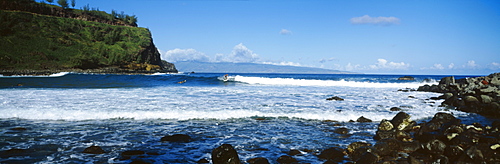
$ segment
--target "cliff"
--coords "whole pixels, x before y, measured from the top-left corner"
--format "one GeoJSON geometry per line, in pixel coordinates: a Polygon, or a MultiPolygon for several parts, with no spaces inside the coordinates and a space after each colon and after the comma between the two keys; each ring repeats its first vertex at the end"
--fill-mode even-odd
{"type": "Polygon", "coordinates": [[[160,59],[160,54],[153,42],[151,32],[147,29],[128,24],[120,23],[111,19],[101,19],[93,15],[84,16],[76,10],[63,9],[59,7],[25,1],[28,5],[24,6],[36,6],[32,8],[15,6],[17,1],[5,0],[0,0],[2,6],[0,12],[0,74],[8,75],[15,74],[47,74],[64,71],[104,73],[143,73],[166,72],[177,72],[174,65],[160,59]],[[20,10],[6,10],[11,8],[20,10]],[[33,10],[37,12],[28,11],[33,10]]]}

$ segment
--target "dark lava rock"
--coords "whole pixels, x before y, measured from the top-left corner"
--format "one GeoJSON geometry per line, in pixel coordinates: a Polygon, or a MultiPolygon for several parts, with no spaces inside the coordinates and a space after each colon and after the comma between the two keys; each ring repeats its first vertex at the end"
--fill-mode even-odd
{"type": "Polygon", "coordinates": [[[253,158],[246,161],[250,164],[270,164],[268,160],[266,158],[260,157],[256,157],[258,158],[253,158]]]}
{"type": "Polygon", "coordinates": [[[350,154],[352,153],[357,149],[361,147],[368,147],[372,146],[372,144],[364,142],[354,142],[350,144],[349,144],[347,148],[347,153],[350,154]]]}
{"type": "Polygon", "coordinates": [[[330,98],[325,99],[331,101],[333,100],[338,101],[344,101],[344,99],[336,96],[334,96],[330,98]]]}
{"type": "Polygon", "coordinates": [[[368,152],[364,154],[360,157],[360,159],[356,161],[356,163],[363,164],[374,164],[378,162],[379,158],[376,154],[369,152],[368,152]]]}
{"type": "Polygon", "coordinates": [[[22,127],[14,127],[16,128],[12,128],[9,130],[19,131],[23,131],[28,130],[26,128],[22,127]]]}
{"type": "Polygon", "coordinates": [[[299,162],[294,158],[290,156],[285,155],[281,155],[283,156],[280,156],[277,160],[278,163],[281,164],[294,164],[299,162]]]}
{"type": "Polygon", "coordinates": [[[392,107],[391,106],[390,111],[401,111],[402,109],[398,107],[392,107]]]}
{"type": "Polygon", "coordinates": [[[408,130],[408,129],[412,123],[412,121],[410,119],[411,116],[404,112],[400,112],[394,116],[392,120],[390,121],[397,130],[408,130]]]}
{"type": "Polygon", "coordinates": [[[207,159],[203,158],[199,160],[198,159],[197,163],[210,163],[207,159]]]}
{"type": "Polygon", "coordinates": [[[338,161],[342,161],[343,158],[345,154],[343,149],[338,147],[333,147],[328,149],[327,149],[321,152],[319,156],[318,154],[318,158],[322,159],[338,161]]]}
{"type": "Polygon", "coordinates": [[[143,155],[145,154],[145,152],[140,150],[127,150],[129,151],[125,151],[121,153],[122,158],[126,160],[131,158],[132,156],[143,155]]]}
{"type": "Polygon", "coordinates": [[[88,147],[85,149],[84,150],[82,153],[93,154],[102,154],[106,152],[100,147],[98,146],[91,146],[89,147],[88,147]]]}
{"type": "Polygon", "coordinates": [[[141,159],[139,160],[135,160],[128,164],[152,164],[152,162],[148,162],[141,159]]]}
{"type": "Polygon", "coordinates": [[[346,134],[350,131],[346,128],[343,127],[339,128],[338,128],[334,130],[334,133],[341,134],[346,134]]]}
{"type": "Polygon", "coordinates": [[[361,123],[368,122],[372,122],[372,120],[364,117],[365,116],[362,116],[360,117],[355,121],[359,122],[363,122],[361,123]]]}
{"type": "Polygon", "coordinates": [[[176,134],[172,135],[168,135],[161,138],[161,141],[164,142],[166,141],[171,142],[189,142],[191,141],[191,137],[187,135],[183,134],[176,134]]]}
{"type": "Polygon", "coordinates": [[[288,154],[288,155],[292,156],[302,154],[299,150],[293,149],[289,151],[288,154]]]}
{"type": "Polygon", "coordinates": [[[415,78],[411,76],[402,76],[404,77],[399,77],[398,80],[415,80],[415,78]]]}
{"type": "Polygon", "coordinates": [[[435,139],[428,142],[423,145],[424,149],[423,150],[427,151],[427,154],[437,155],[438,156],[443,154],[447,146],[445,143],[437,139],[435,139]]]}
{"type": "Polygon", "coordinates": [[[32,154],[32,150],[28,149],[17,149],[13,148],[15,149],[3,150],[5,151],[0,151],[0,158],[6,158],[20,156],[26,156],[30,154],[31,152],[32,154]]]}
{"type": "Polygon", "coordinates": [[[239,164],[241,163],[238,155],[235,149],[229,144],[224,144],[216,148],[212,151],[212,160],[213,164],[239,164]]]}

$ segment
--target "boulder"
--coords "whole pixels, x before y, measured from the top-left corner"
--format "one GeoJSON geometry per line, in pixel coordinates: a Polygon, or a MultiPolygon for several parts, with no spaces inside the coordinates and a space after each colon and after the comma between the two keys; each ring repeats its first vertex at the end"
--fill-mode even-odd
{"type": "Polygon", "coordinates": [[[404,77],[399,77],[398,80],[408,80],[412,81],[416,79],[415,78],[411,76],[402,76],[404,77]]]}
{"type": "Polygon", "coordinates": [[[387,131],[392,130],[394,127],[392,123],[390,121],[383,119],[379,125],[378,128],[378,130],[387,131]]]}
{"type": "Polygon", "coordinates": [[[327,149],[321,152],[319,156],[318,154],[318,158],[323,159],[337,161],[342,161],[344,156],[344,150],[341,148],[337,147],[333,147],[328,149],[327,149]]]}
{"type": "Polygon", "coordinates": [[[104,154],[105,152],[101,147],[97,146],[93,146],[95,145],[88,147],[85,149],[84,150],[82,153],[93,154],[104,154]]]}
{"type": "Polygon", "coordinates": [[[361,123],[368,122],[372,122],[372,120],[364,117],[365,116],[362,116],[360,117],[355,121],[359,122],[363,122],[361,123]]]}
{"type": "Polygon", "coordinates": [[[224,144],[216,148],[212,151],[212,160],[213,164],[239,164],[241,163],[238,155],[235,149],[229,144],[224,144]]]}
{"type": "Polygon", "coordinates": [[[189,142],[191,141],[191,137],[187,135],[183,134],[176,134],[172,135],[168,135],[161,138],[161,141],[164,142],[168,141],[169,142],[189,142]]]}
{"type": "Polygon", "coordinates": [[[338,101],[344,101],[344,99],[337,96],[333,96],[333,97],[325,99],[331,101],[333,100],[338,101]]]}
{"type": "Polygon", "coordinates": [[[409,126],[413,124],[413,123],[410,119],[410,115],[404,112],[399,112],[396,116],[395,115],[391,121],[390,121],[394,127],[398,130],[406,130],[410,127],[409,126]]]}
{"type": "Polygon", "coordinates": [[[391,106],[390,111],[401,111],[402,109],[398,107],[392,107],[391,106]]]}
{"type": "Polygon", "coordinates": [[[131,158],[132,156],[143,155],[145,154],[145,152],[140,150],[128,150],[126,151],[125,151],[121,153],[122,159],[127,160],[131,158]]]}
{"type": "Polygon", "coordinates": [[[270,164],[268,160],[266,158],[260,157],[256,157],[258,158],[254,158],[247,160],[247,163],[252,164],[270,164]]]}
{"type": "Polygon", "coordinates": [[[281,155],[283,156],[280,156],[277,160],[278,163],[281,164],[291,164],[298,163],[298,161],[294,158],[290,156],[285,155],[281,155]]]}
{"type": "Polygon", "coordinates": [[[340,128],[338,128],[334,130],[334,133],[341,134],[347,134],[349,131],[349,129],[342,127],[340,128]]]}

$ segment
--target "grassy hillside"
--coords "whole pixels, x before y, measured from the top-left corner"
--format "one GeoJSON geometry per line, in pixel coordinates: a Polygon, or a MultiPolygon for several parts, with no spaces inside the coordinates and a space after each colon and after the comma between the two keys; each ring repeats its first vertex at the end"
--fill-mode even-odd
{"type": "Polygon", "coordinates": [[[134,27],[116,26],[67,18],[39,15],[25,12],[11,11],[0,11],[0,46],[2,49],[0,52],[0,68],[9,69],[48,69],[81,68],[83,69],[96,68],[103,66],[122,65],[125,63],[139,63],[146,62],[141,60],[138,54],[143,48],[150,46],[151,42],[151,35],[147,29],[134,27]]]}

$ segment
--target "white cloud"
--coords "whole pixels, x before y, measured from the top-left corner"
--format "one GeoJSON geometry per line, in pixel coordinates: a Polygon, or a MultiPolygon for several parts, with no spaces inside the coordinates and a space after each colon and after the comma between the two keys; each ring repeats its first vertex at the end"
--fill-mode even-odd
{"type": "Polygon", "coordinates": [[[279,63],[273,62],[263,62],[260,64],[269,64],[273,65],[286,66],[303,66],[299,63],[291,62],[281,61],[283,62],[277,62],[279,63]]]}
{"type": "Polygon", "coordinates": [[[223,62],[242,63],[253,63],[259,60],[260,59],[258,55],[256,54],[241,43],[234,47],[231,53],[232,54],[227,55],[221,54],[216,54],[215,61],[219,62],[223,62]]]}
{"type": "Polygon", "coordinates": [[[347,71],[351,71],[360,70],[361,65],[358,64],[354,65],[350,63],[349,63],[345,66],[345,70],[347,71]]]}
{"type": "Polygon", "coordinates": [[[376,70],[378,69],[382,69],[399,70],[405,70],[409,68],[410,66],[410,64],[409,63],[399,62],[400,63],[393,62],[389,62],[385,59],[378,59],[376,64],[374,65],[370,65],[369,68],[372,69],[376,70]]]}
{"type": "Polygon", "coordinates": [[[283,35],[291,35],[292,33],[292,31],[285,29],[281,29],[280,34],[283,35]]]}
{"type": "Polygon", "coordinates": [[[475,62],[474,60],[469,60],[471,61],[468,61],[466,65],[465,66],[465,67],[472,68],[476,68],[478,66],[475,62]]]}
{"type": "Polygon", "coordinates": [[[488,67],[489,69],[494,70],[499,70],[500,68],[500,63],[494,62],[493,62],[489,64],[488,67]]]}
{"type": "Polygon", "coordinates": [[[354,17],[350,19],[351,24],[365,24],[382,25],[389,25],[398,24],[400,23],[400,19],[395,17],[371,17],[368,15],[363,15],[365,16],[358,17],[354,17]]]}
{"type": "Polygon", "coordinates": [[[320,59],[320,61],[318,62],[323,63],[331,61],[336,60],[336,58],[332,57],[327,59],[326,58],[320,59]]]}
{"type": "Polygon", "coordinates": [[[181,49],[175,48],[177,49],[169,50],[166,52],[160,50],[162,59],[163,59],[170,62],[191,61],[207,62],[209,61],[209,57],[203,53],[195,50],[196,49],[181,49]]]}
{"type": "Polygon", "coordinates": [[[441,70],[445,69],[441,64],[434,64],[434,66],[430,68],[433,69],[441,70]]]}
{"type": "Polygon", "coordinates": [[[454,63],[451,63],[448,65],[448,69],[452,69],[455,68],[455,64],[454,63]]]}

